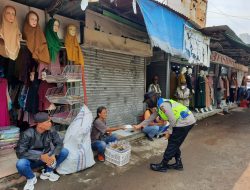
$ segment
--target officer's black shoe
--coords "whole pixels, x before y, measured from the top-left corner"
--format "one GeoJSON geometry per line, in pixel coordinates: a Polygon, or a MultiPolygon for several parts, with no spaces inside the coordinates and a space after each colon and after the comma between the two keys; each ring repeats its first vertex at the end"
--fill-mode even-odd
{"type": "Polygon", "coordinates": [[[169,169],[183,170],[183,165],[181,159],[182,158],[176,158],[176,163],[172,164],[168,164],[167,167],[169,169]]]}
{"type": "Polygon", "coordinates": [[[168,164],[166,163],[169,163],[163,160],[161,163],[157,164],[150,164],[150,166],[151,170],[161,172],[167,172],[168,166],[168,164]]]}

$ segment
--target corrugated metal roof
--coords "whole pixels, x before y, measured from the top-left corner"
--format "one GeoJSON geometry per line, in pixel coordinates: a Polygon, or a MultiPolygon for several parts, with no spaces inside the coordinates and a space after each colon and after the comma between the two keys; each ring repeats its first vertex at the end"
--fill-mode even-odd
{"type": "MultiPolygon", "coordinates": [[[[67,17],[72,18],[78,20],[82,20],[84,17],[84,11],[82,11],[80,6],[81,0],[62,0],[63,2],[62,8],[61,8],[57,14],[67,17]]],[[[12,1],[16,2],[29,6],[37,8],[42,9],[48,8],[53,1],[51,0],[14,0],[12,1]]]]}
{"type": "MultiPolygon", "coordinates": [[[[88,8],[90,9],[101,13],[103,8],[104,9],[108,10],[120,16],[130,20],[133,22],[143,25],[144,25],[144,20],[140,12],[140,10],[138,7],[138,13],[136,14],[133,13],[132,2],[134,0],[118,0],[114,1],[117,3],[111,3],[110,0],[99,0],[99,3],[89,3],[89,4],[88,8]]],[[[81,0],[60,0],[63,2],[62,6],[58,12],[55,14],[57,14],[70,18],[78,20],[84,20],[85,16],[85,12],[81,10],[81,0]]],[[[44,10],[49,7],[51,3],[57,1],[55,0],[11,0],[19,3],[29,6],[37,8],[44,10]]]]}

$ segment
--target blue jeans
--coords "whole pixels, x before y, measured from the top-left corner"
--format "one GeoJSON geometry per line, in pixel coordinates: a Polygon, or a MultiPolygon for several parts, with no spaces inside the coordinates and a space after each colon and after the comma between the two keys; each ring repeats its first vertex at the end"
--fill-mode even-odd
{"type": "MultiPolygon", "coordinates": [[[[45,163],[42,161],[41,160],[37,161],[26,159],[19,159],[16,164],[16,167],[20,175],[24,176],[28,179],[31,179],[36,176],[33,174],[32,169],[44,166],[46,166],[45,170],[46,172],[50,172],[53,171],[53,168],[51,168],[47,167],[45,163]]],[[[69,153],[69,151],[65,148],[63,148],[58,156],[56,156],[56,163],[57,161],[56,167],[58,167],[67,157],[69,153]]]]}
{"type": "Polygon", "coordinates": [[[115,135],[111,135],[109,136],[108,136],[104,138],[101,139],[103,140],[97,140],[93,142],[92,142],[91,146],[92,146],[93,151],[97,151],[98,153],[99,154],[104,155],[105,149],[106,149],[106,145],[111,142],[113,142],[117,140],[117,137],[115,135]]]}
{"type": "Polygon", "coordinates": [[[237,99],[238,103],[239,102],[241,97],[242,95],[243,97],[243,95],[246,90],[244,87],[240,87],[238,88],[237,99]]]}
{"type": "Polygon", "coordinates": [[[166,131],[168,127],[169,126],[147,126],[143,128],[142,132],[149,136],[151,138],[152,138],[161,133],[166,131]]]}

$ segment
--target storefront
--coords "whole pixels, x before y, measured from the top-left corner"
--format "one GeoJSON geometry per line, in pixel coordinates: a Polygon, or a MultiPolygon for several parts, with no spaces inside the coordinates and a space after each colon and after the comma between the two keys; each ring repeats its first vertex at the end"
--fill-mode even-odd
{"type": "MultiPolygon", "coordinates": [[[[48,16],[42,10],[8,0],[4,0],[0,6],[1,12],[6,5],[11,5],[10,9],[15,10],[17,14],[16,21],[17,32],[23,31],[26,15],[31,9],[39,22],[36,26],[40,36],[39,41],[45,40],[44,44],[48,43],[47,49],[45,53],[49,57],[49,62],[44,62],[46,57],[36,57],[34,53],[30,50],[30,44],[29,40],[32,33],[25,36],[25,40],[17,40],[18,46],[17,58],[4,55],[6,57],[1,56],[0,70],[1,78],[4,82],[0,89],[5,92],[8,87],[8,92],[1,102],[1,106],[9,120],[0,126],[9,130],[9,125],[17,126],[16,137],[10,142],[5,139],[1,139],[0,150],[0,155],[6,155],[0,160],[2,175],[8,175],[16,172],[15,165],[16,157],[13,149],[18,139],[19,129],[24,130],[35,125],[33,118],[34,114],[40,111],[48,112],[52,120],[56,125],[56,130],[65,130],[67,127],[80,111],[81,106],[85,101],[95,117],[97,107],[102,106],[106,106],[109,112],[108,125],[111,126],[137,123],[138,119],[138,115],[141,115],[143,110],[143,95],[145,91],[145,57],[152,57],[152,51],[148,42],[148,37],[146,33],[120,23],[95,12],[91,11],[87,13],[84,27],[82,22],[72,19],[57,15],[53,16],[60,22],[52,21],[58,24],[59,28],[56,32],[56,41],[51,40],[54,44],[58,43],[57,51],[53,57],[50,57],[51,53],[48,42],[43,31],[48,24],[48,16]],[[73,50],[78,52],[71,54],[79,56],[79,60],[71,60],[68,45],[74,44],[73,50]],[[74,42],[68,43],[66,37],[72,35],[74,42]],[[105,28],[105,31],[101,31],[96,28],[96,22],[101,27],[105,28]],[[74,27],[74,35],[69,32],[69,26],[74,27]],[[77,42],[83,42],[82,46],[76,46],[77,42]],[[84,54],[84,59],[81,58],[80,54],[84,54]],[[84,64],[84,76],[82,72],[83,68],[84,64]],[[6,160],[9,164],[3,164],[6,160]],[[65,42],[65,47],[61,42],[65,42]]],[[[35,33],[35,41],[38,39],[35,33]]]]}
{"type": "Polygon", "coordinates": [[[227,56],[217,52],[213,51],[211,55],[211,64],[215,65],[215,75],[214,79],[215,83],[215,93],[217,105],[219,108],[222,100],[223,104],[223,105],[228,104],[237,102],[239,99],[238,89],[240,88],[241,84],[246,72],[248,71],[248,67],[238,64],[237,64],[235,60],[227,56]]]}

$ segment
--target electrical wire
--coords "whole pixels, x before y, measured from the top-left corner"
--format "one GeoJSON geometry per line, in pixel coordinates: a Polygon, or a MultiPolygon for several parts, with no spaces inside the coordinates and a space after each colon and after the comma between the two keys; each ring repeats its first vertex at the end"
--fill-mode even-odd
{"type": "MultiPolygon", "coordinates": [[[[235,23],[235,18],[233,21],[232,17],[228,16],[228,14],[227,14],[221,10],[215,5],[211,2],[213,1],[209,1],[209,5],[213,5],[211,6],[213,7],[218,11],[222,14],[221,15],[227,16],[228,20],[232,22],[230,23],[233,23],[235,25],[236,23],[236,27],[237,26],[241,25],[242,28],[244,28],[244,30],[247,31],[249,30],[245,30],[247,29],[243,27],[242,24],[240,24],[236,22],[235,23]]],[[[210,12],[209,10],[208,12],[210,12]]]]}
{"type": "Polygon", "coordinates": [[[209,12],[217,14],[224,16],[234,17],[235,18],[243,19],[250,20],[250,16],[248,17],[243,17],[232,15],[221,13],[213,11],[207,11],[209,12]]]}

